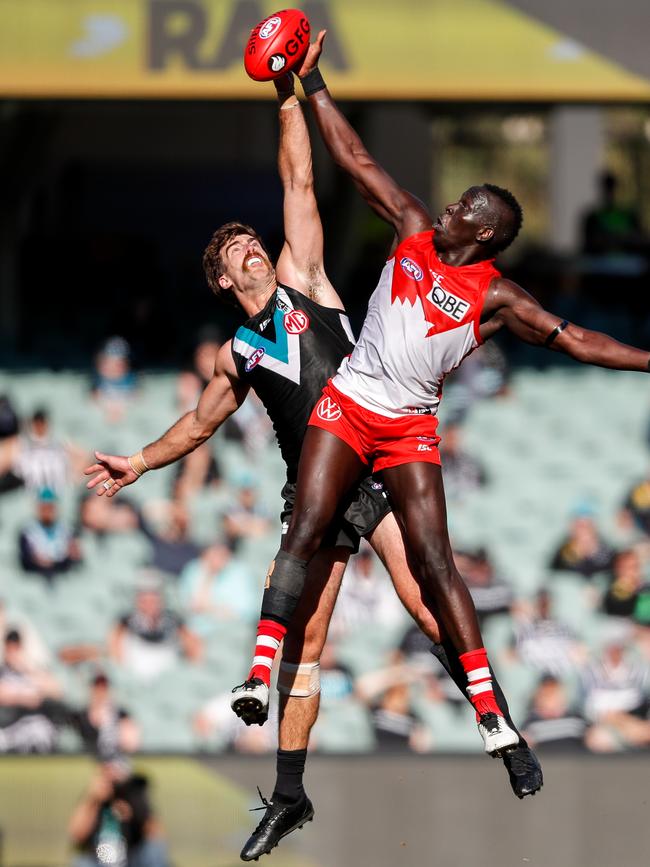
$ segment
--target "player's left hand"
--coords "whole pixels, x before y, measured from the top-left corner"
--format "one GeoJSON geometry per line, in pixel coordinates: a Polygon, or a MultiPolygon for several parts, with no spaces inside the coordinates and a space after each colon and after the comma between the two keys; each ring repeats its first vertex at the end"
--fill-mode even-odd
{"type": "Polygon", "coordinates": [[[324,40],[327,33],[327,30],[321,30],[318,34],[315,42],[311,43],[303,60],[294,70],[298,77],[302,78],[314,69],[318,64],[322,52],[324,40]]]}

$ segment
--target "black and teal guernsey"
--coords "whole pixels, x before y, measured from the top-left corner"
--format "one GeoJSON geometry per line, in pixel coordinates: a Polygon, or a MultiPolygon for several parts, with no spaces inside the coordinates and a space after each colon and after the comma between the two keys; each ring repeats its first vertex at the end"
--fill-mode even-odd
{"type": "Polygon", "coordinates": [[[232,341],[232,353],[239,377],[257,393],[272,420],[283,458],[287,466],[287,478],[289,482],[295,481],[302,444],[311,412],[329,378],[335,374],[343,358],[351,353],[354,347],[354,339],[347,315],[342,310],[325,307],[289,287],[280,284],[265,308],[239,327],[232,341]]]}

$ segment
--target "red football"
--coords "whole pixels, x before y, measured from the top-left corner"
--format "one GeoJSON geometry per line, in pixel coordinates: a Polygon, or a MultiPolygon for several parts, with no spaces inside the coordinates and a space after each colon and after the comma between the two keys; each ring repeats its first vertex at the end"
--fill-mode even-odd
{"type": "Polygon", "coordinates": [[[303,58],[309,46],[310,26],[307,16],[299,9],[287,9],[276,12],[262,21],[252,30],[244,51],[244,64],[247,74],[256,81],[270,81],[293,69],[303,58]]]}

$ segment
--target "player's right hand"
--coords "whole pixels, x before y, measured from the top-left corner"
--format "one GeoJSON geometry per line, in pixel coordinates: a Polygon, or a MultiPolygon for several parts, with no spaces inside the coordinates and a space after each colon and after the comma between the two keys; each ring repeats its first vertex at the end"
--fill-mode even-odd
{"type": "Polygon", "coordinates": [[[297,66],[294,70],[298,77],[302,78],[314,69],[318,64],[319,59],[322,52],[324,40],[327,32],[326,30],[321,30],[316,37],[316,41],[310,44],[304,59],[301,64],[297,66]]]}
{"type": "Polygon", "coordinates": [[[88,466],[84,471],[85,475],[97,474],[85,485],[89,490],[95,488],[98,496],[105,495],[111,499],[120,489],[137,481],[139,477],[132,469],[126,456],[107,455],[99,452],[95,452],[97,463],[88,466]]]}

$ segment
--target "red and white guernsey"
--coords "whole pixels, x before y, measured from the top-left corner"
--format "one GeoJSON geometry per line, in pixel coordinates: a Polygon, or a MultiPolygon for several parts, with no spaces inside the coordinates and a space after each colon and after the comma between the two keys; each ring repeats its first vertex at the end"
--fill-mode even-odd
{"type": "Polygon", "coordinates": [[[486,293],[492,279],[500,275],[490,260],[457,267],[447,265],[438,258],[433,243],[434,232],[430,230],[410,237],[401,243],[384,267],[377,287],[370,300],[367,314],[360,337],[352,354],[343,361],[331,384],[365,409],[389,417],[399,417],[406,414],[437,413],[444,377],[481,343],[479,331],[480,319],[486,293]]]}

